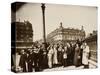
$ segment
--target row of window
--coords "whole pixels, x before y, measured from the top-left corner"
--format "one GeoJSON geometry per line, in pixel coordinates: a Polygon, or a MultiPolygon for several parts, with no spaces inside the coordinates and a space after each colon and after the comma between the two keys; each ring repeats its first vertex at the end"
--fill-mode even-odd
{"type": "Polygon", "coordinates": [[[84,36],[74,35],[76,36],[72,35],[56,35],[55,37],[54,35],[54,40],[75,40],[79,39],[84,38],[84,36]]]}

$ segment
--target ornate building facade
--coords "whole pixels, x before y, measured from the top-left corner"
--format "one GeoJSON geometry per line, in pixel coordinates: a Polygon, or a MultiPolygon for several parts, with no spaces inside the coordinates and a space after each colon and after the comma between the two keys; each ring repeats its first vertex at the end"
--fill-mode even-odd
{"type": "Polygon", "coordinates": [[[33,40],[33,32],[32,25],[29,21],[25,21],[23,22],[14,22],[13,21],[12,26],[11,30],[12,28],[11,34],[12,32],[12,40],[11,38],[12,42],[12,48],[16,48],[16,50],[24,49],[29,48],[32,46],[33,40]]]}
{"type": "Polygon", "coordinates": [[[62,23],[60,23],[60,27],[56,29],[49,34],[47,36],[47,42],[52,43],[60,43],[65,44],[67,42],[74,42],[79,39],[84,39],[85,37],[85,32],[83,28],[83,25],[82,27],[79,31],[79,29],[69,28],[64,28],[62,25],[62,23]]]}

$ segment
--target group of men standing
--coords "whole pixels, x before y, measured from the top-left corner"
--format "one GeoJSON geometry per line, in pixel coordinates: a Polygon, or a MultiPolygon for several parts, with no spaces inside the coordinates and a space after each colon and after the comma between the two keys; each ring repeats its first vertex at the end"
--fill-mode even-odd
{"type": "Polygon", "coordinates": [[[21,50],[20,60],[19,65],[21,68],[23,72],[33,72],[33,68],[36,71],[42,71],[43,69],[50,68],[50,69],[56,67],[62,66],[65,67],[69,66],[74,65],[77,67],[83,65],[84,65],[84,68],[88,68],[88,64],[89,52],[89,47],[86,42],[81,42],[77,41],[76,43],[66,43],[65,45],[59,44],[49,44],[47,48],[46,49],[45,51],[44,49],[41,45],[33,46],[32,49],[25,50],[21,50]]]}
{"type": "Polygon", "coordinates": [[[46,68],[47,68],[47,63],[46,65],[47,61],[47,57],[45,52],[43,52],[43,50],[38,46],[39,47],[35,46],[34,45],[33,49],[28,49],[27,51],[23,50],[21,50],[21,52],[19,64],[20,68],[22,68],[22,72],[33,72],[33,68],[34,70],[35,71],[41,71],[46,68]]]}

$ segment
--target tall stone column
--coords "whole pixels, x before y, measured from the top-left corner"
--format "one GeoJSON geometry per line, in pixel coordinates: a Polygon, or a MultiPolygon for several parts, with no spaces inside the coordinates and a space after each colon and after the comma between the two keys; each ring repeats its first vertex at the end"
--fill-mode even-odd
{"type": "Polygon", "coordinates": [[[43,22],[43,42],[44,48],[46,51],[46,38],[45,25],[45,4],[43,2],[41,7],[42,9],[43,22]]]}

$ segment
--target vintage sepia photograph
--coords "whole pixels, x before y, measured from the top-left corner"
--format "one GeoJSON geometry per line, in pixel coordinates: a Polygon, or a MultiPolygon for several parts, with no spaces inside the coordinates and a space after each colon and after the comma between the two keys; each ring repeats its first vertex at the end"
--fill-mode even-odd
{"type": "Polygon", "coordinates": [[[39,3],[35,3],[19,2],[15,2],[11,4],[11,68],[12,72],[20,73],[27,72],[40,72],[59,71],[75,70],[86,69],[95,69],[99,66],[97,66],[98,62],[97,57],[97,42],[98,40],[97,35],[98,37],[97,31],[98,33],[97,26],[97,22],[98,8],[95,6],[85,6],[75,5],[59,4],[39,3]]]}

